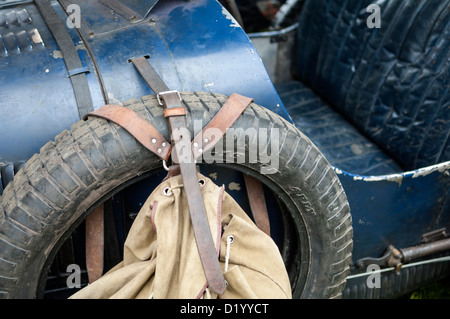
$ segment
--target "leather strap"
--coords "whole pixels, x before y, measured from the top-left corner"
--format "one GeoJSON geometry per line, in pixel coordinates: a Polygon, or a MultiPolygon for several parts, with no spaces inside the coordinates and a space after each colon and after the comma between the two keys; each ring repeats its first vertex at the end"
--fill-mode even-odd
{"type": "MultiPolygon", "coordinates": [[[[206,212],[198,180],[197,169],[190,146],[191,144],[191,137],[187,128],[185,116],[171,116],[167,118],[172,141],[175,151],[172,155],[172,161],[179,164],[183,182],[197,246],[205,275],[209,286],[216,293],[221,294],[225,291],[226,285],[216,252],[211,232],[207,218],[206,212]]],[[[176,91],[170,91],[154,70],[145,57],[131,60],[144,78],[159,100],[161,99],[165,110],[172,111],[183,107],[181,101],[180,94],[176,91]]]]}
{"type": "Polygon", "coordinates": [[[54,37],[62,54],[72,85],[77,105],[80,118],[93,110],[93,104],[85,72],[89,71],[83,66],[73,41],[66,28],[64,23],[57,14],[50,4],[50,0],[34,0],[47,26],[54,37]]]}
{"type": "Polygon", "coordinates": [[[154,69],[148,62],[147,57],[143,56],[144,57],[132,58],[128,60],[133,63],[136,68],[146,82],[150,87],[152,91],[156,94],[161,93],[159,92],[169,91],[169,89],[166,85],[161,79],[158,74],[154,69]]]}
{"type": "Polygon", "coordinates": [[[180,108],[166,109],[164,111],[164,115],[167,119],[167,117],[176,116],[184,116],[186,115],[186,111],[184,107],[180,108]]]}
{"type": "Polygon", "coordinates": [[[270,223],[263,189],[262,184],[260,181],[246,174],[243,174],[250,206],[255,223],[258,227],[260,229],[269,236],[271,236],[270,231],[270,223]]]}
{"type": "Polygon", "coordinates": [[[88,275],[89,284],[93,282],[102,276],[104,265],[104,213],[103,204],[98,207],[90,214],[86,218],[86,236],[85,234],[86,241],[85,245],[86,251],[86,264],[88,275]]]}
{"type": "Polygon", "coordinates": [[[254,99],[233,93],[210,122],[204,127],[202,131],[198,133],[192,142],[192,151],[196,160],[202,153],[213,148],[225,134],[228,128],[230,128],[239,117],[245,109],[254,99]]]}
{"type": "MultiPolygon", "coordinates": [[[[172,160],[175,164],[169,174],[181,173],[198,249],[204,271],[210,288],[215,292],[220,294],[224,292],[226,287],[211,235],[201,192],[197,179],[197,172],[195,161],[203,152],[214,147],[250,103],[254,100],[237,94],[232,95],[206,127],[191,141],[191,136],[186,124],[185,112],[180,95],[177,91],[170,91],[149,63],[145,57],[130,59],[140,73],[157,96],[158,100],[164,107],[164,113],[168,121],[171,138],[175,150],[172,154],[172,160]]],[[[138,117],[134,111],[115,105],[107,105],[98,110],[87,114],[101,117],[110,120],[123,127],[147,148],[162,158],[166,160],[170,154],[170,144],[160,137],[160,133],[146,121],[138,117]]],[[[256,194],[262,194],[259,190],[256,194]]],[[[258,206],[253,205],[253,209],[258,206]]]]}
{"type": "Polygon", "coordinates": [[[143,119],[135,112],[125,107],[117,105],[106,105],[88,114],[83,118],[86,120],[88,116],[95,116],[109,120],[121,126],[137,139],[145,147],[164,160],[168,160],[171,152],[171,145],[165,139],[158,130],[147,121],[143,119]]]}
{"type": "MultiPolygon", "coordinates": [[[[198,181],[197,168],[190,148],[191,140],[189,132],[186,128],[186,120],[184,116],[169,117],[168,122],[175,151],[172,157],[172,161],[179,164],[192,223],[197,245],[205,274],[210,288],[219,295],[225,291],[226,286],[222,271],[218,260],[208,221],[203,199],[198,181]]],[[[166,109],[179,108],[181,103],[176,92],[162,96],[164,103],[166,109]]]]}
{"type": "MultiPolygon", "coordinates": [[[[167,142],[157,129],[132,110],[122,106],[116,105],[105,105],[98,109],[83,116],[84,121],[90,116],[100,117],[113,122],[121,126],[125,129],[148,149],[164,160],[168,160],[172,149],[171,144],[167,142]]],[[[234,93],[230,97],[214,117],[196,136],[191,143],[191,147],[193,154],[195,160],[200,157],[202,153],[214,147],[226,133],[227,129],[233,125],[236,120],[253,100],[253,99],[234,93]]],[[[185,108],[164,109],[165,117],[177,116],[181,116],[185,114],[185,108]]]]}

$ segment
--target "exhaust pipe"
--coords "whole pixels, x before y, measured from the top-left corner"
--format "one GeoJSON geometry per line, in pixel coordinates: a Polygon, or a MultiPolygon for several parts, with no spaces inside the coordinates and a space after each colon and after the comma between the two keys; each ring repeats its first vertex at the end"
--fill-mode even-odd
{"type": "Polygon", "coordinates": [[[429,255],[447,250],[450,250],[450,238],[446,238],[448,239],[439,240],[428,243],[410,247],[398,249],[391,245],[387,248],[383,256],[379,258],[368,257],[360,259],[356,263],[356,267],[366,269],[369,265],[374,264],[378,265],[381,267],[395,267],[396,271],[398,271],[402,268],[403,264],[410,262],[412,260],[427,256],[429,255]]]}
{"type": "Polygon", "coordinates": [[[415,246],[401,249],[399,250],[402,255],[401,261],[404,263],[408,262],[414,259],[420,258],[425,256],[450,249],[450,238],[446,239],[424,244],[415,246]]]}

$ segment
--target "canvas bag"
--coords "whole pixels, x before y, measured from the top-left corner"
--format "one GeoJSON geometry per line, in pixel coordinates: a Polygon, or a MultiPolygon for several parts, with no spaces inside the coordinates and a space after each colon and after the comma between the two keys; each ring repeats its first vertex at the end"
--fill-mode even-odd
{"type": "Polygon", "coordinates": [[[124,246],[124,260],[98,279],[73,295],[69,298],[114,298],[125,299],[166,298],[170,299],[185,298],[292,298],[289,279],[279,249],[271,238],[259,229],[228,193],[205,176],[198,174],[210,229],[227,285],[225,292],[219,296],[208,289],[206,280],[197,248],[182,181],[181,175],[171,177],[162,182],[150,195],[133,223],[124,246]]]}

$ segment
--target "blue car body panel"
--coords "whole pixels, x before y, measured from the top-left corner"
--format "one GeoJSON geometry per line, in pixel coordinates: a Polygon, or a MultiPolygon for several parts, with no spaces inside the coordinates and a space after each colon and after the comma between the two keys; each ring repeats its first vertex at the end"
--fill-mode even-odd
{"type": "Polygon", "coordinates": [[[336,169],[350,204],[353,222],[354,242],[353,257],[354,261],[369,256],[377,257],[382,255],[387,246],[392,244],[396,247],[409,247],[421,243],[422,235],[437,229],[445,228],[450,225],[450,202],[448,176],[445,172],[450,170],[450,162],[445,162],[440,164],[420,169],[397,174],[373,176],[367,176],[357,175],[336,169]]]}
{"type": "MultiPolygon", "coordinates": [[[[88,67],[87,77],[95,110],[103,105],[140,97],[152,93],[148,86],[128,59],[134,57],[149,55],[153,66],[170,88],[182,91],[208,91],[225,94],[237,93],[253,97],[256,102],[289,119],[288,115],[257,53],[247,36],[227,11],[223,10],[219,3],[214,1],[160,1],[152,9],[146,19],[134,24],[114,13],[100,1],[75,1],[80,7],[82,23],[81,38],[76,29],[68,29],[80,56],[83,65],[88,67]]],[[[6,49],[0,59],[0,78],[2,85],[0,99],[2,124],[0,128],[0,162],[15,162],[27,159],[60,132],[79,120],[74,95],[61,52],[34,4],[26,4],[19,6],[1,8],[0,12],[6,17],[12,10],[15,14],[25,8],[32,21],[0,28],[3,44],[8,33],[15,39],[22,32],[27,32],[29,46],[16,49],[6,49]],[[43,40],[33,43],[32,29],[38,32],[34,39],[43,40]]],[[[68,15],[57,2],[52,2],[52,6],[64,22],[68,15]]]]}

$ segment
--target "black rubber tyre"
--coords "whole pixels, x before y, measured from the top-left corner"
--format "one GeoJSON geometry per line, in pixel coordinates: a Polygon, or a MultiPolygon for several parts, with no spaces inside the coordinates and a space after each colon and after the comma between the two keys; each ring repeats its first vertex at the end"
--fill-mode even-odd
{"type": "MultiPolygon", "coordinates": [[[[41,148],[40,153],[34,155],[16,175],[14,180],[6,187],[1,204],[0,225],[0,297],[11,298],[33,298],[41,296],[45,284],[47,271],[60,245],[95,207],[135,177],[160,167],[162,162],[142,146],[121,127],[101,119],[90,118],[73,125],[70,131],[65,131],[41,148]]],[[[238,143],[244,143],[246,148],[255,141],[259,141],[258,130],[278,128],[280,138],[278,170],[266,175],[260,174],[262,163],[222,164],[258,178],[275,193],[285,209],[285,224],[293,225],[292,231],[285,234],[284,246],[281,250],[289,273],[295,298],[335,298],[341,296],[351,261],[352,241],[351,215],[345,193],[334,171],[322,154],[298,129],[272,112],[252,103],[235,123],[234,128],[257,128],[236,137],[238,143]]],[[[181,93],[187,109],[187,121],[192,130],[194,120],[202,120],[204,125],[215,115],[227,97],[223,95],[208,93],[181,93]]],[[[132,109],[148,120],[168,139],[168,132],[163,113],[154,96],[146,96],[140,100],[129,100],[123,104],[132,109]]]]}

